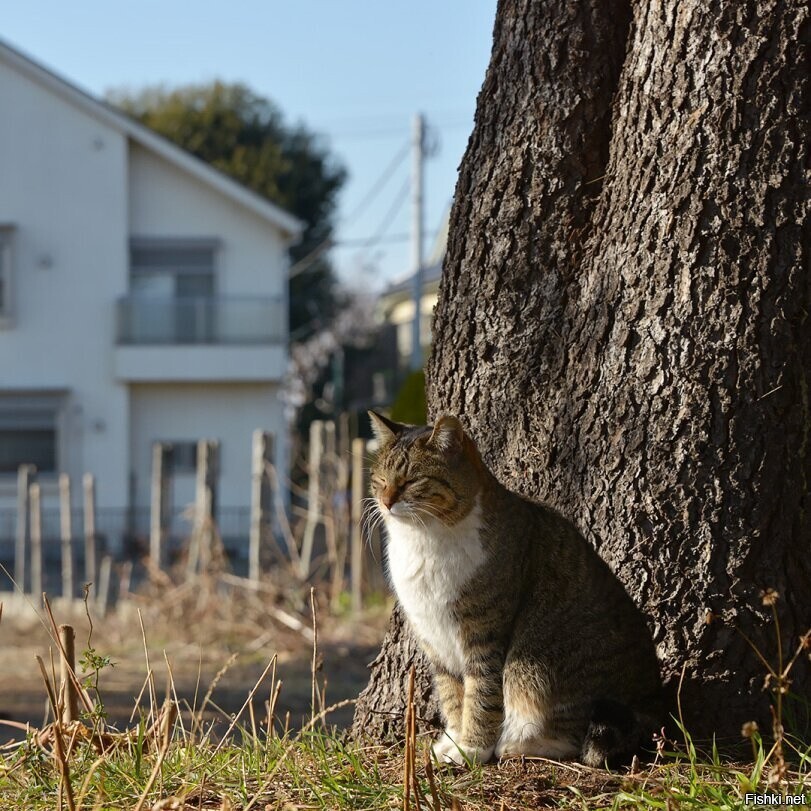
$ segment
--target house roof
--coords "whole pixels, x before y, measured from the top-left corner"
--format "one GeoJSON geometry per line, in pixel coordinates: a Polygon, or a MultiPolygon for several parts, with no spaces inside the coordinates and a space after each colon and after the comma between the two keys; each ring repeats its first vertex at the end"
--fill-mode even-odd
{"type": "MultiPolygon", "coordinates": [[[[392,310],[402,302],[410,300],[413,296],[414,274],[408,276],[387,286],[381,293],[378,300],[378,306],[384,317],[388,317],[392,310]]],[[[423,282],[422,289],[423,295],[435,292],[438,288],[442,272],[442,260],[423,268],[423,282]]]]}
{"type": "Polygon", "coordinates": [[[0,38],[0,61],[123,135],[139,145],[164,159],[264,219],[277,228],[293,243],[300,237],[304,228],[304,223],[288,212],[255,193],[223,173],[102,101],[98,99],[41,65],[0,38]]]}
{"type": "MultiPolygon", "coordinates": [[[[413,290],[415,273],[413,273],[404,278],[387,286],[381,294],[381,298],[386,298],[398,296],[404,293],[411,295],[413,290]]],[[[423,289],[430,288],[430,286],[439,282],[442,271],[442,259],[440,261],[423,268],[423,289]]]]}

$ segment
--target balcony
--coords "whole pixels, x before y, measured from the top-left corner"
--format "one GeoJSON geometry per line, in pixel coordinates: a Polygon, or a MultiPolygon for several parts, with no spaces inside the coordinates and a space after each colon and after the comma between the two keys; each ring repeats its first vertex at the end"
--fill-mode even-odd
{"type": "Polygon", "coordinates": [[[127,296],[117,301],[117,345],[248,345],[282,343],[286,320],[281,298],[261,297],[212,297],[170,298],[127,296]]]}
{"type": "Polygon", "coordinates": [[[286,316],[282,298],[237,296],[182,298],[163,298],[129,295],[116,301],[115,375],[122,381],[257,381],[280,380],[286,369],[286,316]]]}

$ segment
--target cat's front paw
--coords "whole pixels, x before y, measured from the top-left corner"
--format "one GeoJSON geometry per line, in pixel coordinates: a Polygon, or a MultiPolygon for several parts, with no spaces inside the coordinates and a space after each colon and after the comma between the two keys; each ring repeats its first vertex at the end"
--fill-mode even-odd
{"type": "Polygon", "coordinates": [[[467,763],[486,763],[492,758],[494,747],[479,747],[472,745],[466,745],[461,741],[461,737],[455,730],[446,730],[432,746],[433,753],[438,762],[463,766],[467,763]]]}
{"type": "Polygon", "coordinates": [[[443,763],[454,762],[448,759],[448,755],[452,752],[457,752],[457,741],[461,741],[461,734],[456,730],[450,728],[443,731],[437,739],[433,743],[431,748],[434,756],[438,762],[443,763]]]}

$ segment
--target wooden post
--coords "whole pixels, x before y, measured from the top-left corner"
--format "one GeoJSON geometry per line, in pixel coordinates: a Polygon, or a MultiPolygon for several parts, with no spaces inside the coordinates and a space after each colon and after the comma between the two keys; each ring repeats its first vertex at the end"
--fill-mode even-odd
{"type": "Polygon", "coordinates": [[[26,563],[27,543],[29,535],[29,486],[36,473],[35,465],[24,464],[19,466],[17,481],[17,515],[15,549],[15,561],[14,576],[18,587],[22,593],[26,593],[26,563]]]}
{"type": "Polygon", "coordinates": [[[162,567],[165,555],[164,548],[164,542],[166,534],[166,526],[167,506],[169,499],[168,487],[171,446],[160,442],[154,442],[152,448],[152,459],[150,509],[150,557],[153,564],[158,568],[162,567]]]}
{"type": "Polygon", "coordinates": [[[351,511],[352,515],[351,540],[351,591],[353,611],[359,612],[362,607],[363,557],[363,513],[364,483],[364,456],[367,442],[361,438],[357,438],[352,441],[352,475],[351,482],[352,492],[351,511]]]}
{"type": "Polygon", "coordinates": [[[261,569],[261,553],[262,527],[267,523],[270,507],[271,494],[269,481],[266,472],[266,464],[273,464],[273,436],[257,428],[253,433],[252,440],[252,465],[251,510],[249,544],[249,579],[255,582],[259,580],[261,569]]]}
{"type": "Polygon", "coordinates": [[[336,483],[335,515],[336,529],[339,545],[338,573],[335,581],[342,591],[344,587],[344,578],[347,561],[351,555],[351,501],[350,482],[351,460],[351,446],[349,432],[349,417],[348,413],[342,413],[336,423],[337,438],[335,479],[336,483]]]}
{"type": "Polygon", "coordinates": [[[70,476],[66,473],[60,473],[59,478],[61,561],[62,583],[62,594],[63,598],[70,601],[74,596],[72,533],[71,498],[70,493],[70,476]]]}
{"type": "Polygon", "coordinates": [[[351,452],[351,429],[350,425],[351,419],[349,412],[342,412],[339,416],[337,422],[337,451],[338,457],[346,463],[348,469],[351,452]]]}
{"type": "Polygon", "coordinates": [[[69,724],[79,719],[78,697],[74,680],[71,676],[71,672],[75,674],[75,633],[72,626],[64,624],[59,626],[59,634],[63,653],[60,657],[60,692],[62,703],[62,715],[61,720],[62,724],[69,724]]]}
{"type": "Polygon", "coordinates": [[[35,598],[35,604],[39,604],[43,591],[42,568],[42,537],[41,514],[41,496],[40,485],[35,482],[29,485],[30,524],[31,546],[31,591],[35,598]]]}
{"type": "Polygon", "coordinates": [[[97,609],[100,615],[105,616],[109,602],[109,595],[112,565],[112,555],[106,554],[102,557],[99,572],[99,583],[97,593],[97,609]]]}
{"type": "Polygon", "coordinates": [[[193,574],[199,567],[202,572],[208,568],[211,557],[211,544],[213,528],[213,518],[216,500],[216,486],[218,441],[198,440],[197,449],[196,490],[195,507],[195,522],[187,566],[188,573],[193,574]]]}
{"type": "Polygon", "coordinates": [[[333,607],[337,606],[343,583],[343,572],[340,565],[338,550],[338,529],[335,512],[337,472],[336,461],[336,426],[334,421],[325,421],[324,426],[324,437],[319,499],[321,523],[323,527],[328,563],[332,573],[330,592],[330,602],[333,607]]]}
{"type": "Polygon", "coordinates": [[[85,583],[95,583],[96,579],[96,520],[95,497],[95,477],[90,473],[85,473],[83,477],[83,511],[85,546],[85,583]]]}
{"type": "Polygon", "coordinates": [[[321,493],[320,482],[320,472],[324,438],[323,421],[315,420],[310,424],[309,441],[309,455],[308,472],[309,476],[308,495],[308,508],[303,539],[299,573],[302,578],[309,577],[315,530],[321,517],[320,500],[321,493]]]}
{"type": "Polygon", "coordinates": [[[327,421],[323,423],[324,433],[324,438],[323,449],[324,457],[328,460],[328,464],[332,464],[333,460],[336,455],[337,440],[336,433],[336,423],[333,421],[327,421]]]}
{"type": "Polygon", "coordinates": [[[119,599],[129,595],[131,589],[131,585],[133,562],[130,560],[121,563],[120,569],[119,592],[119,599]]]}

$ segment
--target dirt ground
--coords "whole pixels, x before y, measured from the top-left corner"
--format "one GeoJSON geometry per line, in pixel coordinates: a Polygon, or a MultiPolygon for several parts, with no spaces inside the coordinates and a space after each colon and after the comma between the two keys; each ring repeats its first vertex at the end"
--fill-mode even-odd
{"type": "MultiPolygon", "coordinates": [[[[137,722],[136,699],[146,683],[148,657],[158,703],[173,689],[181,707],[199,708],[211,684],[215,685],[203,719],[225,726],[223,717],[238,712],[273,656],[277,654],[276,679],[283,681],[275,713],[281,725],[289,711],[291,728],[299,727],[311,712],[313,643],[310,618],[300,598],[298,611],[279,607],[279,597],[206,594],[204,589],[190,588],[181,595],[142,596],[123,604],[104,619],[93,616],[93,636],[83,605],[54,606],[55,620],[75,626],[77,661],[88,646],[113,662],[99,673],[99,688],[109,722],[121,730],[137,722]],[[301,622],[297,630],[279,622],[279,615],[287,623],[301,622]]],[[[58,656],[44,612],[38,616],[33,606],[0,593],[0,601],[5,603],[0,625],[0,744],[25,735],[24,730],[1,721],[42,726],[46,711],[46,693],[36,656],[41,656],[50,672],[52,656],[58,674],[58,656]]],[[[355,619],[333,617],[322,607],[318,611],[317,683],[322,691],[325,680],[324,707],[356,696],[368,679],[368,664],[376,654],[385,629],[387,610],[384,605],[355,619]]],[[[253,701],[257,722],[266,717],[266,704],[273,690],[272,671],[263,678],[253,701]]],[[[343,728],[351,723],[352,705],[330,713],[326,722],[343,728]]],[[[150,709],[149,693],[145,691],[138,702],[142,712],[150,709]]]]}

